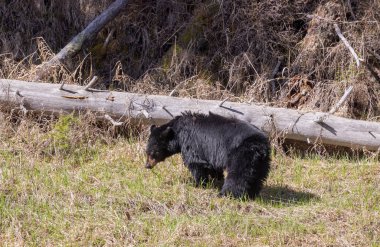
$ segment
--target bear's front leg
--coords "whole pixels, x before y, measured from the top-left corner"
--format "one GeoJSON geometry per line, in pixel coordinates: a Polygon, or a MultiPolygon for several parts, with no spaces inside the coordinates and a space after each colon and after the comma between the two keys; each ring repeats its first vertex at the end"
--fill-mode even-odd
{"type": "Polygon", "coordinates": [[[207,184],[209,179],[208,177],[209,175],[209,169],[205,167],[205,164],[201,163],[192,163],[187,166],[191,173],[195,181],[196,186],[203,186],[207,184]]]}

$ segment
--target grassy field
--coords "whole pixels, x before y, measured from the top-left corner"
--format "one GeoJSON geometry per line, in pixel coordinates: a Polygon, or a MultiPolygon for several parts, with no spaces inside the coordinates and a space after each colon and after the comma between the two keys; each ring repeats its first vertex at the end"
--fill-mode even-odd
{"type": "Polygon", "coordinates": [[[207,188],[195,188],[190,174],[183,165],[179,156],[169,159],[152,170],[144,170],[144,142],[120,137],[115,139],[88,127],[80,120],[68,116],[46,127],[21,120],[16,126],[3,120],[0,124],[0,242],[2,246],[56,246],[60,245],[95,246],[129,245],[134,246],[351,246],[380,246],[380,166],[375,159],[311,157],[303,158],[274,155],[271,173],[261,196],[254,201],[243,201],[217,197],[218,189],[211,185],[207,188]]]}

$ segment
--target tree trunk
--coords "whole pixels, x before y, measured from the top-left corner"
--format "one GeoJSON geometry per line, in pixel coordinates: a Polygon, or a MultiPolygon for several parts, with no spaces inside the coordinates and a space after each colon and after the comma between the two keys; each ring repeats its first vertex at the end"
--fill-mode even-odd
{"type": "Polygon", "coordinates": [[[93,39],[97,34],[105,25],[116,17],[123,9],[127,4],[128,0],[116,0],[104,11],[98,16],[80,33],[76,36],[57,54],[50,60],[39,67],[37,71],[35,80],[39,80],[45,76],[50,73],[53,68],[61,63],[64,63],[66,59],[70,58],[77,54],[81,50],[84,43],[89,41],[93,39]]]}
{"type": "Polygon", "coordinates": [[[250,122],[268,133],[274,131],[284,137],[289,139],[308,142],[321,141],[322,143],[353,148],[365,149],[375,151],[380,149],[380,123],[349,119],[318,112],[301,112],[291,109],[277,108],[244,103],[226,102],[211,100],[203,100],[153,95],[147,95],[119,92],[107,92],[85,91],[84,87],[73,85],[66,85],[64,90],[60,90],[60,85],[56,84],[41,83],[12,80],[0,79],[0,102],[21,104],[23,109],[56,114],[63,113],[91,111],[101,116],[108,115],[120,121],[130,118],[142,120],[146,123],[162,124],[185,111],[205,113],[211,112],[230,117],[235,117],[250,122]]]}

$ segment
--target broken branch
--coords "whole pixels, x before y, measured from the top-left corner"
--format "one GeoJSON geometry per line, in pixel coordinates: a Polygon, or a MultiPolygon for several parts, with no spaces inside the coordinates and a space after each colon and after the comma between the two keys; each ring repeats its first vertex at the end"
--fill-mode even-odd
{"type": "Polygon", "coordinates": [[[98,16],[80,33],[76,36],[57,54],[49,61],[41,65],[36,72],[36,76],[35,80],[41,80],[45,76],[49,74],[54,67],[59,65],[63,63],[68,59],[72,57],[78,53],[82,48],[85,42],[92,40],[103,27],[117,16],[123,9],[127,4],[129,0],[116,0],[104,11],[98,16]]]}
{"type": "Polygon", "coordinates": [[[346,100],[352,91],[353,87],[354,86],[350,86],[347,90],[346,89],[344,94],[338,102],[329,112],[329,114],[334,114],[346,100]]]}
{"type": "Polygon", "coordinates": [[[119,126],[123,125],[123,122],[119,122],[114,120],[110,115],[107,114],[103,117],[106,119],[110,121],[113,126],[119,126]]]}
{"type": "Polygon", "coordinates": [[[84,88],[85,91],[90,91],[89,89],[94,85],[96,85],[94,84],[98,81],[98,77],[96,76],[95,75],[92,79],[84,88]]]}
{"type": "Polygon", "coordinates": [[[334,25],[333,23],[336,32],[338,36],[351,53],[354,58],[356,61],[357,67],[361,66],[360,65],[360,62],[364,60],[360,59],[352,47],[347,40],[343,35],[339,27],[335,22],[334,25]]]}

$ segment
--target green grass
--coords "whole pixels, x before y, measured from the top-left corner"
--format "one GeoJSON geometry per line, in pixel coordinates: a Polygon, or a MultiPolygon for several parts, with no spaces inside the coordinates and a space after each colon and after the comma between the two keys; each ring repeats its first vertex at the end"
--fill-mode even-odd
{"type": "MultiPolygon", "coordinates": [[[[254,201],[244,201],[217,197],[218,189],[212,186],[205,188],[194,187],[190,174],[182,164],[180,157],[176,156],[160,164],[153,170],[144,169],[144,143],[120,138],[107,144],[99,141],[89,145],[80,143],[75,146],[59,145],[65,152],[53,152],[51,147],[35,152],[27,149],[31,144],[21,142],[20,134],[12,137],[0,134],[0,201],[0,245],[55,246],[60,245],[89,246],[129,245],[140,246],[328,246],[380,246],[380,167],[376,160],[321,158],[317,157],[301,158],[291,158],[279,155],[273,157],[273,168],[261,196],[254,201]]],[[[45,139],[37,136],[47,134],[32,132],[31,142],[45,139]]]]}

